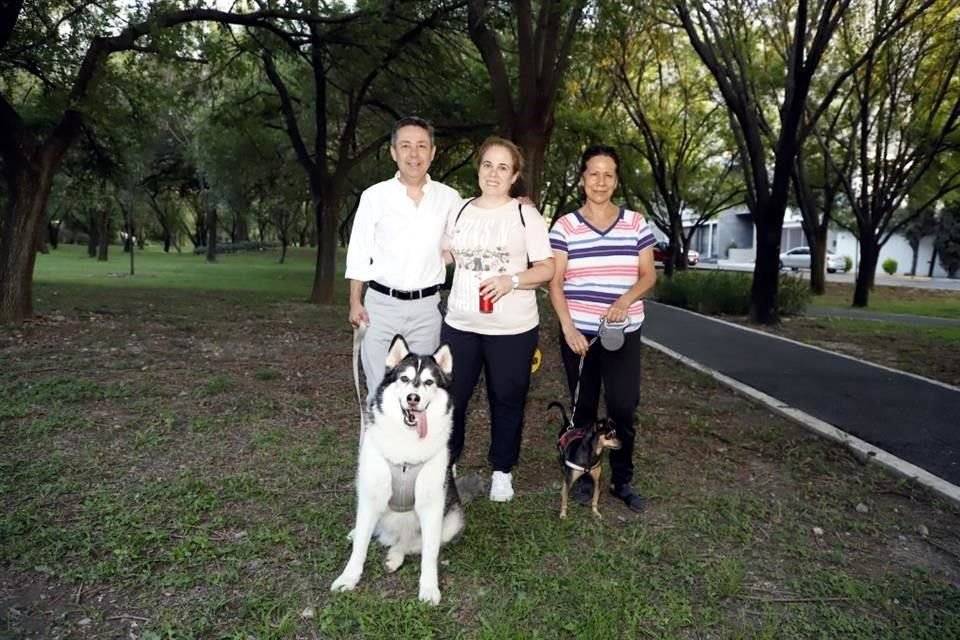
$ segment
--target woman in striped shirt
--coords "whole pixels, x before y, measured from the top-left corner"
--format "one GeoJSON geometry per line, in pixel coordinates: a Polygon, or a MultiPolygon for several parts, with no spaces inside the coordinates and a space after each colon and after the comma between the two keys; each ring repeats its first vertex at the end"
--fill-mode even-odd
{"type": "MultiPolygon", "coordinates": [[[[616,205],[611,200],[618,184],[619,158],[615,148],[598,145],[586,149],[581,157],[580,184],[585,196],[584,204],[577,210],[558,219],[549,234],[556,267],[550,285],[550,298],[562,330],[560,347],[571,395],[575,395],[574,426],[591,428],[597,419],[602,386],[608,417],[613,421],[622,445],[621,449],[611,452],[611,493],[635,511],[642,511],[646,502],[632,487],[635,432],[634,415],[639,402],[641,366],[641,327],[644,319],[643,298],[656,282],[653,254],[654,234],[641,214],[616,205]],[[626,323],[623,344],[615,350],[609,350],[597,338],[602,323],[626,323]]],[[[589,497],[593,489],[582,482],[574,498],[589,497]]]]}

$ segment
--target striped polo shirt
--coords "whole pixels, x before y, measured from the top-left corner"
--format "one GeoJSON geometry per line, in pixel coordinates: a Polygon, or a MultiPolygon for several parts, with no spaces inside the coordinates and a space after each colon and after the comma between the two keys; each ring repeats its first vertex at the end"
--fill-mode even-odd
{"type": "MultiPolygon", "coordinates": [[[[608,230],[598,230],[585,220],[578,211],[564,215],[554,225],[550,233],[551,249],[567,253],[567,266],[564,276],[564,292],[571,317],[577,329],[585,334],[597,334],[601,317],[614,302],[638,281],[639,252],[655,245],[655,238],[649,225],[640,213],[621,208],[618,219],[608,230]]],[[[630,332],[639,329],[644,319],[643,299],[633,302],[628,311],[630,323],[626,330],[630,332]]]]}

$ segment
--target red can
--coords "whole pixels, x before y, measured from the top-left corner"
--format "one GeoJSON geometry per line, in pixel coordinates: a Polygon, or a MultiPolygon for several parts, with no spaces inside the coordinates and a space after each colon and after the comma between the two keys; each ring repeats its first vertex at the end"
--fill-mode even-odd
{"type": "Polygon", "coordinates": [[[479,311],[482,313],[492,313],[494,304],[492,300],[484,296],[483,293],[480,293],[479,298],[479,311]]]}

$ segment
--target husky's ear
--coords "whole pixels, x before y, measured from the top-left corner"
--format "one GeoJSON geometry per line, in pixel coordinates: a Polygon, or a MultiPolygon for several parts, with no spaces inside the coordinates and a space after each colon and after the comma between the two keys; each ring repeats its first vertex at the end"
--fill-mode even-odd
{"type": "Polygon", "coordinates": [[[392,341],[386,359],[386,368],[391,369],[397,366],[409,352],[408,346],[403,337],[399,334],[396,334],[392,341]]]}
{"type": "Polygon", "coordinates": [[[453,360],[451,351],[448,344],[443,344],[434,352],[433,357],[439,367],[444,373],[448,375],[452,373],[452,364],[453,360]]]}

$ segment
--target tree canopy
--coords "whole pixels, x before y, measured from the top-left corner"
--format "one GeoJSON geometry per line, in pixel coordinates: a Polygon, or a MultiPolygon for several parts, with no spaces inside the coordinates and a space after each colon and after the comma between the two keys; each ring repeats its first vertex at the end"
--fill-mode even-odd
{"type": "Polygon", "coordinates": [[[749,206],[757,237],[751,316],[774,323],[781,232],[787,204],[799,204],[808,243],[821,261],[830,223],[847,219],[861,239],[864,262],[855,303],[865,305],[877,254],[890,235],[911,227],[911,216],[934,215],[960,184],[957,156],[960,91],[956,46],[960,0],[830,0],[708,3],[662,0],[642,7],[601,0],[528,0],[514,3],[468,0],[333,3],[305,2],[237,3],[229,10],[183,1],[130,3],[41,1],[0,3],[0,152],[4,179],[0,193],[0,322],[31,316],[34,255],[52,238],[51,225],[84,235],[101,258],[119,231],[163,243],[166,250],[200,246],[215,260],[217,240],[310,244],[318,251],[311,301],[332,302],[337,245],[343,242],[360,190],[393,172],[387,148],[389,127],[398,116],[415,113],[435,122],[439,152],[432,173],[467,194],[477,189],[470,156],[484,136],[496,132],[514,139],[526,155],[525,187],[546,213],[568,210],[578,204],[576,165],[584,145],[600,142],[619,146],[624,159],[622,197],[639,205],[671,241],[674,265],[681,266],[695,227],[740,201],[749,206]]]}

